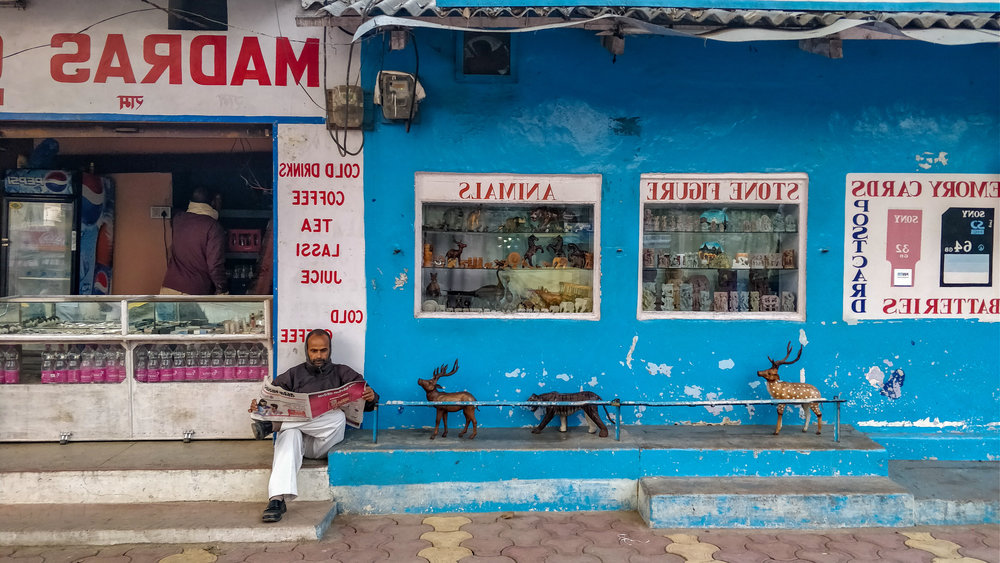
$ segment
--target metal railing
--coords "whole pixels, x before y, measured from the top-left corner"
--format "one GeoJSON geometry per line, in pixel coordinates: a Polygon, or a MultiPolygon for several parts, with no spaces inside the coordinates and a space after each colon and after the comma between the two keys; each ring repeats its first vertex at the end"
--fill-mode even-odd
{"type": "Polygon", "coordinates": [[[542,407],[554,406],[577,407],[593,405],[615,408],[614,424],[615,428],[615,440],[620,442],[621,414],[621,407],[703,407],[751,405],[800,405],[834,403],[836,407],[834,430],[834,441],[839,443],[839,430],[841,414],[841,405],[845,400],[835,396],[831,399],[797,399],[791,400],[769,399],[694,401],[623,401],[617,398],[610,401],[482,401],[390,401],[378,405],[374,412],[372,434],[373,443],[377,443],[379,422],[378,407],[443,407],[450,406],[461,407],[465,406],[542,407]]]}

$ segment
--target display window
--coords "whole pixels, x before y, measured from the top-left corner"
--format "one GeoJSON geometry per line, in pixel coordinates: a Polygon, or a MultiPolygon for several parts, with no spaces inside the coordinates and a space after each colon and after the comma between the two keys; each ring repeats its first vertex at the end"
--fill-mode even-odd
{"type": "Polygon", "coordinates": [[[641,182],[638,319],[672,318],[805,320],[805,237],[808,178],[806,174],[643,174],[641,182]]]}
{"type": "Polygon", "coordinates": [[[599,316],[599,226],[601,177],[597,175],[541,175],[418,173],[416,177],[416,269],[419,286],[415,288],[415,316],[420,317],[553,317],[596,320],[599,316]]]}

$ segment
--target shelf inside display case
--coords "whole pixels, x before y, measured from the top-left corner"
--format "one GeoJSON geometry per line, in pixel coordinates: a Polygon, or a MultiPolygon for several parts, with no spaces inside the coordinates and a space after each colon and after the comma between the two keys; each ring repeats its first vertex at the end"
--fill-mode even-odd
{"type": "Polygon", "coordinates": [[[801,300],[802,276],[800,261],[803,241],[799,235],[801,206],[794,204],[726,206],[645,204],[643,208],[640,315],[650,319],[658,316],[681,318],[800,318],[802,314],[801,300]]]}
{"type": "Polygon", "coordinates": [[[422,223],[418,248],[419,296],[417,315],[451,314],[481,316],[494,314],[517,315],[544,313],[593,316],[594,312],[595,260],[595,205],[585,203],[550,205],[514,204],[463,205],[450,202],[424,202],[421,206],[422,223]]]}

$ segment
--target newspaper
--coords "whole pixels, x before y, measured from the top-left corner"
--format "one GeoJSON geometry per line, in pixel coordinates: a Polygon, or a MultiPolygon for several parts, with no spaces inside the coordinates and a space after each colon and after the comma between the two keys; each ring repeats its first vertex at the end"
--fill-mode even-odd
{"type": "Polygon", "coordinates": [[[257,398],[251,400],[250,418],[257,420],[298,422],[309,420],[335,408],[339,408],[345,413],[347,424],[355,428],[360,428],[362,422],[365,402],[362,398],[366,384],[363,380],[350,382],[338,388],[314,393],[297,393],[272,385],[269,378],[265,378],[257,398]]]}

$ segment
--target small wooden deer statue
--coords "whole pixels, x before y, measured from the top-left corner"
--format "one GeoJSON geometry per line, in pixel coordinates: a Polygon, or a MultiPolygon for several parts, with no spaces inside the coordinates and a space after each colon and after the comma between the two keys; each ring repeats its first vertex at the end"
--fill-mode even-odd
{"type": "MultiPolygon", "coordinates": [[[[802,383],[780,381],[778,374],[778,368],[783,365],[791,365],[798,361],[802,352],[801,346],[798,354],[794,360],[787,361],[793,349],[792,342],[788,342],[786,356],[781,360],[776,362],[767,356],[772,366],[766,370],[758,371],[756,375],[765,378],[767,389],[772,398],[784,400],[793,399],[820,399],[821,395],[818,389],[813,385],[802,383]]],[[[810,421],[810,410],[817,415],[817,435],[821,434],[822,422],[822,413],[817,403],[802,404],[805,414],[805,425],[802,432],[807,432],[810,421]]],[[[786,404],[778,404],[777,409],[778,417],[776,429],[773,435],[778,435],[782,426],[782,417],[786,404]]]]}
{"type": "MultiPolygon", "coordinates": [[[[418,379],[417,383],[426,393],[427,400],[433,402],[459,402],[476,401],[475,397],[467,391],[444,393],[437,390],[443,388],[437,382],[440,377],[453,375],[458,369],[458,360],[456,359],[451,371],[446,372],[447,368],[446,363],[433,371],[433,379],[418,379]]],[[[463,411],[466,421],[464,430],[459,433],[459,438],[463,436],[468,429],[470,423],[474,426],[469,439],[476,438],[478,425],[475,416],[475,405],[464,406],[454,405],[436,407],[436,416],[435,427],[430,437],[433,441],[438,431],[438,426],[443,420],[443,428],[442,437],[446,437],[448,433],[447,417],[449,412],[463,411]]]]}

